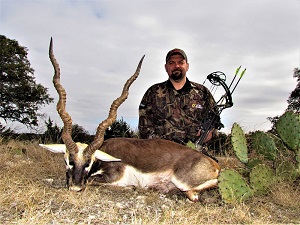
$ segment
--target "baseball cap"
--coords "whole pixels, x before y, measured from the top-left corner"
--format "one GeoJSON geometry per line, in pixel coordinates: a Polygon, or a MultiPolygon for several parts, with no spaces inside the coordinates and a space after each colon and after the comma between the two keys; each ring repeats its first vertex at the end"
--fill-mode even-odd
{"type": "Polygon", "coordinates": [[[182,55],[185,60],[187,61],[187,57],[184,51],[178,48],[175,48],[171,50],[167,53],[166,60],[166,62],[169,60],[172,55],[178,54],[182,55]]]}

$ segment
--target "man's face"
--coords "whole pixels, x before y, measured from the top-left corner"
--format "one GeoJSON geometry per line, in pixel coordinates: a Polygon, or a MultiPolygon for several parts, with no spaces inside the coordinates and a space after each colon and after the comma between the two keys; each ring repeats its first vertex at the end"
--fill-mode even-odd
{"type": "Polygon", "coordinates": [[[179,54],[174,54],[176,55],[172,55],[165,65],[165,69],[169,76],[169,78],[175,81],[178,81],[185,77],[187,72],[189,68],[189,65],[183,57],[183,56],[179,54]]]}

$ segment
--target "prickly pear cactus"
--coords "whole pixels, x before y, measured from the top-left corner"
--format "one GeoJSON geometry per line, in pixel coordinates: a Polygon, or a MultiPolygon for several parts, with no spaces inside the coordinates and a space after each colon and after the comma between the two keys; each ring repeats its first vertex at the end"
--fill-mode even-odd
{"type": "Polygon", "coordinates": [[[248,150],[246,138],[243,131],[240,126],[236,123],[234,123],[232,127],[231,134],[231,141],[233,148],[234,151],[236,155],[241,162],[246,163],[248,162],[248,150]]]}
{"type": "Polygon", "coordinates": [[[220,193],[224,202],[227,203],[232,203],[241,202],[248,199],[252,196],[252,192],[250,188],[241,175],[234,170],[232,169],[228,169],[221,172],[219,178],[218,177],[219,182],[218,184],[220,193]]]}
{"type": "Polygon", "coordinates": [[[288,111],[281,116],[275,125],[277,131],[281,138],[285,143],[290,148],[295,151],[299,151],[300,147],[300,114],[296,114],[292,112],[288,111]]]}
{"type": "Polygon", "coordinates": [[[276,176],[282,180],[289,181],[293,181],[299,177],[299,174],[295,167],[292,163],[288,161],[283,161],[285,162],[281,162],[276,169],[276,176]]]}
{"type": "Polygon", "coordinates": [[[247,166],[250,170],[251,169],[258,165],[258,164],[262,164],[263,163],[261,159],[253,158],[254,159],[249,159],[248,164],[247,162],[247,166]]]}
{"type": "Polygon", "coordinates": [[[298,169],[300,172],[300,147],[297,151],[296,149],[296,159],[298,163],[298,169]]]}
{"type": "Polygon", "coordinates": [[[252,188],[255,194],[264,194],[268,192],[268,188],[271,186],[274,181],[275,176],[273,170],[268,166],[264,164],[259,164],[253,168],[250,174],[250,185],[252,188]]]}
{"type": "Polygon", "coordinates": [[[194,149],[196,149],[196,147],[194,143],[190,141],[185,145],[188,147],[194,149]]]}
{"type": "Polygon", "coordinates": [[[273,138],[266,133],[261,131],[258,131],[254,132],[251,138],[252,140],[252,148],[254,148],[258,153],[262,155],[267,159],[272,160],[274,161],[276,157],[277,153],[277,149],[274,141],[273,138]]]}

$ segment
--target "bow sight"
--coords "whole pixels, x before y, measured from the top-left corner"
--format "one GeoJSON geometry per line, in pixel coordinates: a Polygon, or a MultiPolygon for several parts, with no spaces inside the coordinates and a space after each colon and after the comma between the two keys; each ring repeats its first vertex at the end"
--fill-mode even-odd
{"type": "MultiPolygon", "coordinates": [[[[233,90],[230,90],[235,80],[238,75],[241,68],[241,66],[236,69],[236,73],[229,86],[227,86],[226,81],[226,76],[223,72],[219,71],[214,72],[208,75],[206,79],[209,80],[212,85],[211,90],[210,88],[211,93],[213,89],[217,89],[220,86],[222,86],[225,92],[217,102],[216,100],[216,105],[211,109],[207,109],[203,120],[203,124],[202,124],[200,137],[198,139],[195,143],[196,147],[199,145],[203,145],[204,141],[206,138],[210,130],[214,128],[219,130],[223,127],[224,127],[220,120],[220,115],[221,113],[224,109],[232,107],[233,105],[232,95],[241,79],[246,71],[246,68],[242,71],[239,78],[232,89],[233,90]]],[[[203,85],[206,82],[204,81],[203,85]]]]}

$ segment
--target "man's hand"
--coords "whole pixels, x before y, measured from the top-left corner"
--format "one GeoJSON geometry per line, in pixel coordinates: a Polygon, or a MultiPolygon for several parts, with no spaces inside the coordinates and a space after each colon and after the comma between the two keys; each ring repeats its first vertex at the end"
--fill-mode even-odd
{"type": "MultiPolygon", "coordinates": [[[[208,142],[213,136],[213,132],[211,129],[206,135],[206,136],[203,142],[204,143],[208,142]]],[[[203,134],[201,134],[202,132],[201,131],[203,130],[199,130],[196,136],[199,137],[201,137],[199,136],[203,134]]]]}

